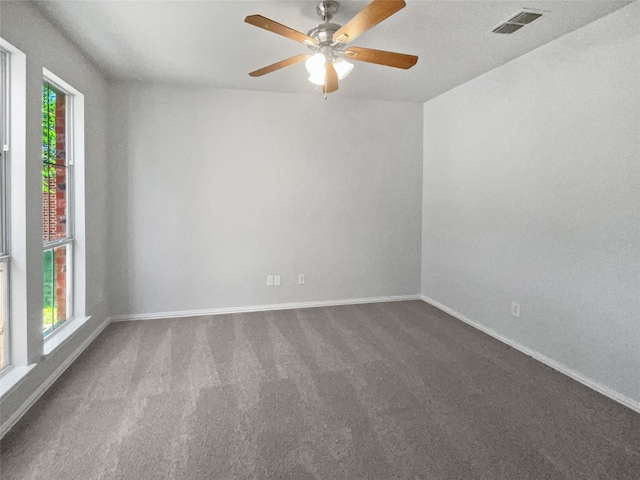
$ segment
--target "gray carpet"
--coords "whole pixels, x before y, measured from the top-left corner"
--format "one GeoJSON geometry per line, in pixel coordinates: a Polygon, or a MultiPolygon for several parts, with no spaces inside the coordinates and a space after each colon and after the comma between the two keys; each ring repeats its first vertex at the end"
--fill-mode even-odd
{"type": "Polygon", "coordinates": [[[640,479],[640,416],[422,302],[416,301],[111,324],[1,442],[1,480],[20,479],[320,479],[635,479],[640,479]]]}

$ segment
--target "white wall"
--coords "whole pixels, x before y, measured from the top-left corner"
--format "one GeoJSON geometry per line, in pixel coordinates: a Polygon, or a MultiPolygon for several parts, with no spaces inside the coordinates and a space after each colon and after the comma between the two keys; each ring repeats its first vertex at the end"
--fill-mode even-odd
{"type": "Polygon", "coordinates": [[[424,104],[424,148],[422,294],[487,328],[614,392],[628,405],[640,400],[640,6],[638,1],[424,104]],[[511,301],[521,302],[522,315],[519,320],[510,315],[511,301]]]}
{"type": "Polygon", "coordinates": [[[106,241],[107,227],[104,220],[107,212],[106,196],[108,180],[108,167],[106,154],[107,106],[107,82],[96,68],[35,9],[28,2],[2,2],[0,9],[0,36],[26,54],[26,191],[33,194],[26,197],[26,269],[28,301],[26,318],[12,318],[11,322],[27,322],[28,354],[30,361],[39,363],[28,375],[23,384],[2,399],[0,407],[0,424],[4,424],[51,375],[70,358],[79,346],[83,344],[107,318],[108,310],[106,241]],[[41,127],[43,66],[59,76],[85,95],[85,175],[86,197],[86,264],[87,268],[86,299],[86,314],[93,318],[62,347],[46,359],[42,359],[42,325],[43,291],[41,167],[42,131],[41,127]]]}
{"type": "Polygon", "coordinates": [[[111,225],[113,314],[139,314],[398,295],[417,295],[420,289],[422,138],[422,105],[346,99],[337,94],[328,97],[232,91],[193,87],[116,83],[111,90],[113,113],[109,165],[117,179],[110,194],[111,225]],[[282,275],[281,287],[266,287],[267,274],[282,275]],[[297,285],[297,274],[306,273],[306,285],[297,285]]]}

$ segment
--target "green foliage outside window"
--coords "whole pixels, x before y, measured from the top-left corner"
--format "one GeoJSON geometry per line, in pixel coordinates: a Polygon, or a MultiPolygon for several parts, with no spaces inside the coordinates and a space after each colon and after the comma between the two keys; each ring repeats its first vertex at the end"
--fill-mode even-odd
{"type": "Polygon", "coordinates": [[[44,251],[43,261],[44,263],[44,309],[43,313],[44,317],[44,328],[45,332],[53,330],[53,326],[57,319],[55,304],[55,293],[54,289],[55,281],[55,260],[54,249],[44,251]]]}
{"type": "MultiPolygon", "coordinates": [[[[42,190],[44,194],[54,193],[50,187],[50,179],[56,176],[55,166],[57,153],[56,144],[56,108],[57,94],[46,82],[43,86],[42,111],[42,118],[43,134],[42,142],[43,146],[42,157],[43,164],[42,169],[42,190]]],[[[56,320],[54,281],[54,257],[53,250],[46,250],[43,258],[44,266],[44,329],[47,333],[51,331],[56,320]]]]}
{"type": "Polygon", "coordinates": [[[42,155],[43,165],[43,174],[42,185],[43,193],[50,193],[49,178],[55,178],[55,167],[57,150],[56,149],[56,106],[57,94],[48,84],[44,84],[43,89],[42,121],[43,129],[43,151],[42,155]]]}

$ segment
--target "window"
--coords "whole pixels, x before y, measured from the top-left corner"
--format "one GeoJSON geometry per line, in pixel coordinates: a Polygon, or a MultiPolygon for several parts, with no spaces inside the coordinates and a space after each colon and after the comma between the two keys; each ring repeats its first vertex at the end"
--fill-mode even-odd
{"type": "Polygon", "coordinates": [[[31,363],[28,339],[27,261],[26,246],[26,123],[26,55],[1,37],[0,39],[0,306],[0,396],[4,395],[14,387],[35,365],[31,363]]]}
{"type": "Polygon", "coordinates": [[[73,216],[71,199],[73,190],[73,166],[71,146],[72,142],[70,124],[67,117],[67,108],[72,101],[72,97],[67,95],[60,89],[45,80],[43,87],[43,100],[42,109],[43,121],[42,180],[44,263],[44,294],[43,329],[46,337],[73,315],[71,297],[73,289],[72,277],[73,265],[73,216]]]}
{"type": "Polygon", "coordinates": [[[8,157],[8,101],[9,97],[8,92],[9,73],[8,68],[8,53],[0,48],[0,371],[10,365],[9,345],[9,265],[9,241],[8,202],[9,198],[8,191],[9,182],[8,177],[9,172],[8,157]]]}
{"type": "Polygon", "coordinates": [[[45,338],[42,354],[47,355],[51,353],[88,320],[85,316],[85,299],[86,281],[85,277],[84,178],[84,96],[76,89],[46,69],[43,69],[42,100],[42,175],[41,193],[43,214],[43,333],[45,338]]]}

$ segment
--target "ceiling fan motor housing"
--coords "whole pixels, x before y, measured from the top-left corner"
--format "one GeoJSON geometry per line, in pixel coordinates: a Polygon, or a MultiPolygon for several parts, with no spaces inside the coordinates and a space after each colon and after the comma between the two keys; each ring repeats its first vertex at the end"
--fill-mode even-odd
{"type": "Polygon", "coordinates": [[[335,53],[343,51],[344,44],[338,43],[334,43],[333,39],[334,33],[338,31],[343,26],[333,23],[329,23],[332,18],[338,10],[339,6],[338,2],[329,0],[320,2],[316,9],[317,14],[322,18],[325,23],[319,24],[308,32],[308,36],[312,38],[316,41],[316,45],[310,47],[313,51],[323,53],[326,59],[331,59],[335,58],[335,53]]]}
{"type": "Polygon", "coordinates": [[[333,34],[338,31],[342,26],[337,24],[331,23],[322,23],[312,29],[308,32],[308,36],[316,40],[318,46],[322,46],[329,45],[333,43],[333,34]]]}

